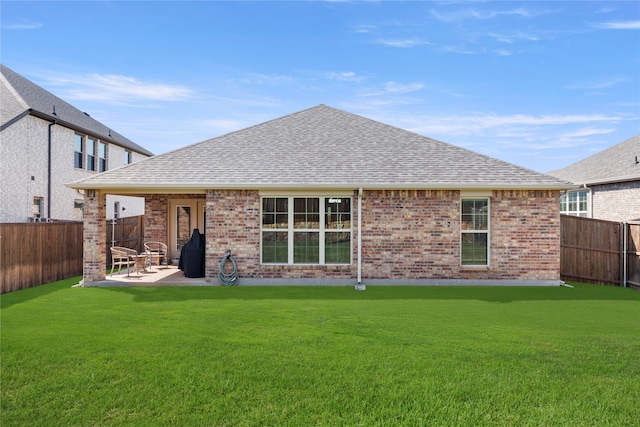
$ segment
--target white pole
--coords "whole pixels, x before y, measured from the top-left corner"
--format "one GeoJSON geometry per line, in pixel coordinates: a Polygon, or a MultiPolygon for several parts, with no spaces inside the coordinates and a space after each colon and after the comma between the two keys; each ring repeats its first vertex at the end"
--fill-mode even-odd
{"type": "Polygon", "coordinates": [[[357,243],[358,247],[357,252],[357,285],[361,284],[362,280],[362,226],[362,199],[363,189],[359,187],[358,194],[358,232],[357,243]]]}
{"type": "Polygon", "coordinates": [[[628,240],[627,238],[628,234],[628,224],[625,222],[623,222],[623,250],[622,249],[623,264],[622,262],[623,268],[622,275],[623,287],[627,287],[627,262],[628,240]]]}

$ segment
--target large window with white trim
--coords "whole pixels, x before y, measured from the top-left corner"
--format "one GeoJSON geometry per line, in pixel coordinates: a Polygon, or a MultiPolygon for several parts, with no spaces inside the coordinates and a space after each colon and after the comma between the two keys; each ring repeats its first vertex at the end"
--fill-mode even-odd
{"type": "Polygon", "coordinates": [[[588,217],[587,205],[587,191],[571,191],[566,194],[562,195],[560,199],[560,210],[562,214],[583,217],[588,217]]]}
{"type": "Polygon", "coordinates": [[[351,223],[351,197],[323,196],[305,197],[290,196],[286,197],[261,197],[261,256],[263,264],[351,264],[351,238],[352,234],[351,223]]]}
{"type": "Polygon", "coordinates": [[[489,264],[490,230],[490,211],[489,198],[463,198],[461,202],[461,264],[472,266],[485,266],[489,264]]]}

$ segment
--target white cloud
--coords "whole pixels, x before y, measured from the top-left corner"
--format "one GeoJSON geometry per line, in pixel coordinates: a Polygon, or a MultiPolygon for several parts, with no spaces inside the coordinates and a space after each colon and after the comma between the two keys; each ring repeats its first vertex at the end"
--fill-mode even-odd
{"type": "Polygon", "coordinates": [[[511,44],[515,43],[519,41],[538,41],[542,39],[541,37],[536,35],[519,32],[520,33],[509,34],[489,33],[489,36],[503,43],[511,44]]]}
{"type": "Polygon", "coordinates": [[[431,9],[431,14],[437,19],[444,22],[452,22],[471,19],[482,20],[490,19],[501,16],[518,16],[528,18],[534,17],[540,15],[540,12],[535,12],[520,6],[519,8],[507,10],[492,10],[470,9],[459,10],[459,11],[449,13],[445,13],[431,9]]]}
{"type": "MultiPolygon", "coordinates": [[[[365,97],[371,97],[391,95],[398,95],[410,93],[419,91],[425,88],[424,84],[420,82],[410,83],[401,83],[393,81],[389,81],[384,84],[383,89],[372,90],[361,95],[365,97]]],[[[390,101],[378,101],[385,104],[390,101]]],[[[397,100],[391,103],[397,103],[397,100]]]]}
{"type": "Polygon", "coordinates": [[[640,20],[636,21],[620,21],[606,22],[593,24],[594,27],[605,29],[640,29],[640,20]]]}
{"type": "Polygon", "coordinates": [[[498,16],[509,15],[514,15],[524,17],[532,17],[538,15],[524,8],[520,7],[515,9],[509,10],[499,11],[495,11],[474,10],[470,11],[470,16],[474,18],[483,20],[488,19],[494,18],[498,16]]]}
{"type": "Polygon", "coordinates": [[[499,56],[510,56],[514,54],[513,52],[505,49],[498,49],[494,51],[495,54],[499,56]]]}
{"type": "Polygon", "coordinates": [[[431,45],[432,43],[428,41],[424,40],[414,39],[388,39],[384,40],[378,40],[377,43],[387,46],[391,47],[404,48],[411,48],[416,46],[427,45],[431,45]]]}
{"type": "Polygon", "coordinates": [[[11,23],[2,25],[2,30],[32,30],[42,28],[43,24],[39,22],[27,21],[16,23],[11,23]]]}
{"type": "Polygon", "coordinates": [[[617,85],[627,80],[624,78],[611,78],[606,80],[585,82],[580,82],[568,85],[563,88],[568,89],[589,89],[587,90],[602,89],[609,88],[617,85]]]}
{"type": "Polygon", "coordinates": [[[436,117],[431,116],[422,118],[414,117],[409,119],[401,117],[397,120],[402,124],[399,126],[424,134],[457,135],[468,135],[481,134],[488,131],[493,135],[520,133],[530,133],[532,128],[573,125],[588,124],[599,122],[604,123],[616,123],[626,119],[622,117],[602,114],[580,115],[542,115],[538,116],[521,114],[507,115],[498,115],[486,114],[482,115],[460,116],[456,115],[436,117]]]}
{"type": "Polygon", "coordinates": [[[414,83],[404,84],[393,81],[385,82],[384,88],[386,93],[393,94],[407,93],[414,92],[421,90],[425,87],[423,83],[414,83]]]}
{"type": "Polygon", "coordinates": [[[368,25],[362,24],[364,25],[359,25],[354,27],[351,32],[358,33],[370,33],[377,29],[377,27],[372,25],[368,25]]]}
{"type": "Polygon", "coordinates": [[[325,74],[326,79],[334,80],[354,82],[358,82],[362,81],[366,79],[366,77],[358,75],[353,72],[330,72],[325,74]]]}
{"type": "Polygon", "coordinates": [[[596,135],[610,134],[616,131],[616,129],[610,128],[601,128],[599,129],[597,128],[588,127],[565,133],[559,135],[558,137],[563,139],[572,138],[582,138],[591,136],[596,135]]]}
{"type": "Polygon", "coordinates": [[[466,55],[471,55],[476,54],[476,52],[468,48],[461,46],[444,46],[438,49],[438,50],[443,52],[447,52],[466,55]]]}
{"type": "Polygon", "coordinates": [[[97,101],[121,103],[128,103],[138,101],[181,101],[193,97],[193,91],[185,86],[143,82],[133,77],[109,74],[89,74],[87,75],[67,75],[59,77],[49,77],[51,84],[61,88],[61,96],[68,99],[97,101]]]}
{"type": "Polygon", "coordinates": [[[293,77],[286,75],[276,75],[258,74],[254,74],[245,78],[237,80],[241,83],[246,84],[256,84],[260,85],[264,84],[275,85],[284,83],[288,83],[293,81],[293,77]]]}

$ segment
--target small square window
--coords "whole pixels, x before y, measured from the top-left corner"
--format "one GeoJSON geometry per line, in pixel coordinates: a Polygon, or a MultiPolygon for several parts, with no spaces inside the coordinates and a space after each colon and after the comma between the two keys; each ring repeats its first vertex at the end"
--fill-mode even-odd
{"type": "Polygon", "coordinates": [[[36,218],[41,218],[43,213],[43,205],[44,199],[40,197],[34,197],[33,202],[33,217],[36,218]]]}

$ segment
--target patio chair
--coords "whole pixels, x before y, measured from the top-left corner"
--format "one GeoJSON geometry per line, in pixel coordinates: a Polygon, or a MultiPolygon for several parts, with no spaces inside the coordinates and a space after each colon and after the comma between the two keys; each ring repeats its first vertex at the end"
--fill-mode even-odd
{"type": "Polygon", "coordinates": [[[149,258],[149,260],[151,263],[154,259],[157,260],[157,265],[160,266],[163,261],[165,265],[168,265],[167,245],[161,242],[151,241],[144,244],[146,252],[149,258]]]}
{"type": "Polygon", "coordinates": [[[118,273],[120,273],[122,267],[126,265],[127,271],[127,276],[129,276],[129,269],[131,266],[135,266],[136,261],[135,261],[137,254],[136,250],[128,248],[122,247],[111,247],[112,263],[112,268],[110,276],[112,276],[114,271],[117,266],[118,268],[118,273]]]}

